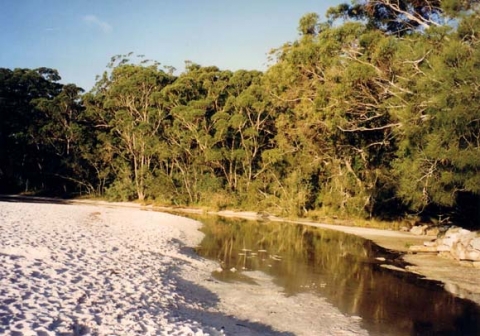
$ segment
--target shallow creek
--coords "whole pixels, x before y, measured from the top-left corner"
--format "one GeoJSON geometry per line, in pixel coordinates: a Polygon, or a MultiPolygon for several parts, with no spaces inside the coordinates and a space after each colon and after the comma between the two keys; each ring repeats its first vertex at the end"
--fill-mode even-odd
{"type": "Polygon", "coordinates": [[[243,281],[255,284],[248,276],[249,271],[260,270],[274,277],[276,283],[284,288],[285,295],[294,295],[298,293],[305,292],[324,297],[345,314],[362,317],[362,326],[374,335],[480,335],[480,307],[470,301],[457,298],[445,291],[440,283],[425,280],[415,275],[402,271],[404,265],[400,255],[381,248],[370,241],[349,234],[299,225],[268,222],[259,222],[211,216],[194,218],[204,223],[202,230],[206,235],[196,250],[199,255],[219,262],[219,268],[212,274],[219,280],[228,282],[243,281]]]}

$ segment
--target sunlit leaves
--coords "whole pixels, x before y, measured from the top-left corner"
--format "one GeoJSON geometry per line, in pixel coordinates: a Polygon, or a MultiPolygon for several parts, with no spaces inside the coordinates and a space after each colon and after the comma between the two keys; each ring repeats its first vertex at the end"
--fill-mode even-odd
{"type": "Polygon", "coordinates": [[[417,64],[418,75],[411,88],[415,95],[410,96],[409,108],[402,111],[401,118],[410,126],[402,129],[403,133],[399,146],[401,150],[395,164],[395,170],[400,175],[399,195],[410,202],[413,208],[421,209],[431,204],[450,206],[454,205],[460,192],[480,193],[480,188],[474,184],[480,171],[479,141],[480,127],[479,103],[480,99],[478,88],[480,54],[472,43],[473,39],[464,38],[465,31],[476,31],[472,24],[477,21],[467,17],[469,28],[451,33],[440,40],[435,36],[423,43],[428,49],[421,61],[422,65],[417,64]]]}
{"type": "MultiPolygon", "coordinates": [[[[103,77],[98,81],[94,90],[84,101],[89,113],[101,127],[109,131],[109,136],[104,135],[100,138],[107,146],[111,146],[114,150],[114,162],[107,163],[115,166],[119,165],[119,160],[123,160],[122,179],[131,178],[138,198],[143,200],[146,196],[148,187],[145,183],[150,180],[156,164],[156,158],[161,157],[162,142],[160,138],[167,115],[162,100],[161,90],[173,81],[172,77],[158,68],[158,64],[149,65],[145,62],[139,65],[129,63],[128,59],[117,57],[113,57],[109,73],[105,73],[103,77]]],[[[117,190],[124,190],[119,187],[126,184],[119,179],[115,185],[117,190]]]]}

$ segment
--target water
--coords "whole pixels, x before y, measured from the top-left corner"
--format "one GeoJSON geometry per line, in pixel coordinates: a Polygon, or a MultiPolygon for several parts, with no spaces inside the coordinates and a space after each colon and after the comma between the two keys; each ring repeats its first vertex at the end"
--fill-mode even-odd
{"type": "Polygon", "coordinates": [[[480,335],[480,308],[470,301],[457,298],[445,291],[440,283],[425,280],[411,274],[386,268],[384,266],[401,268],[405,266],[397,254],[391,253],[369,241],[359,237],[339,232],[292,224],[260,222],[214,217],[197,218],[204,223],[202,230],[206,235],[197,250],[198,255],[217,261],[224,271],[212,274],[218,279],[224,281],[254,281],[248,278],[248,272],[252,270],[260,270],[274,277],[276,284],[283,287],[286,295],[294,295],[301,292],[309,292],[324,297],[345,314],[362,317],[363,327],[375,335],[480,335]]]}

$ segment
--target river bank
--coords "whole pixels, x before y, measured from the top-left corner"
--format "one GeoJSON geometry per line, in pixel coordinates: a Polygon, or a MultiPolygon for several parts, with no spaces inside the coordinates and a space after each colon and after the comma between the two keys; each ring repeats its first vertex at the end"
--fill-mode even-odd
{"type": "MultiPolygon", "coordinates": [[[[415,235],[409,232],[339,225],[325,224],[308,221],[301,221],[289,220],[277,217],[269,216],[268,220],[283,222],[288,222],[316,227],[325,229],[338,231],[359,236],[372,241],[383,248],[403,254],[402,258],[408,265],[405,270],[430,280],[438,281],[444,284],[444,289],[458,297],[470,300],[480,306],[480,269],[472,267],[471,263],[447,259],[432,253],[410,253],[409,247],[415,245],[422,245],[427,241],[432,241],[434,237],[419,235],[415,235]]],[[[213,212],[207,214],[229,217],[234,217],[255,220],[266,220],[254,212],[243,212],[225,211],[213,212]]],[[[175,211],[202,214],[202,210],[192,209],[180,209],[176,208],[175,211]]],[[[165,210],[173,210],[168,208],[159,208],[165,210]]]]}

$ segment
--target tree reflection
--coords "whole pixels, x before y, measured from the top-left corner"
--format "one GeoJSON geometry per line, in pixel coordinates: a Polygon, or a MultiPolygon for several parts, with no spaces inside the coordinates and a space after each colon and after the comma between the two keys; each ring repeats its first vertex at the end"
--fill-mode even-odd
{"type": "Polygon", "coordinates": [[[362,316],[364,327],[372,332],[387,335],[480,335],[480,309],[472,302],[456,298],[443,290],[439,284],[421,279],[413,275],[384,268],[381,264],[399,265],[398,255],[393,254],[364,239],[339,232],[286,223],[259,222],[210,216],[199,218],[204,224],[202,230],[205,236],[198,250],[199,254],[207,258],[219,261],[223,271],[217,273],[218,278],[225,280],[248,280],[248,270],[260,270],[274,277],[276,283],[284,288],[286,296],[306,291],[317,293],[325,297],[344,313],[362,316]]]}

